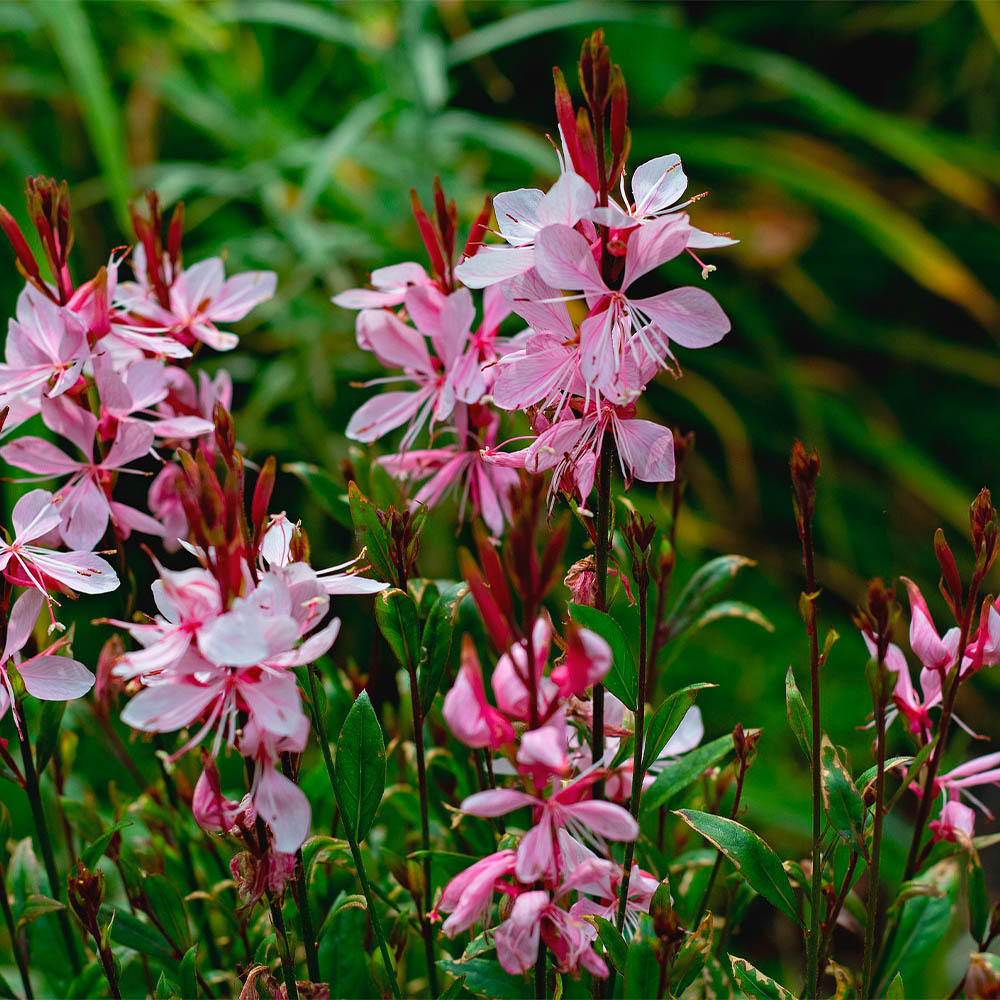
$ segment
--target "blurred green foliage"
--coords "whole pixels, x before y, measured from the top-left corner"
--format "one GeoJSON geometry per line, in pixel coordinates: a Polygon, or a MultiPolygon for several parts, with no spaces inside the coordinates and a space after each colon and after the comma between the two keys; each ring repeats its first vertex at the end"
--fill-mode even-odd
{"type": "MultiPolygon", "coordinates": [[[[827,668],[827,728],[866,766],[864,656],[846,617],[867,576],[908,574],[934,593],[933,529],[965,534],[969,499],[994,476],[1000,306],[997,281],[1000,93],[1000,6],[989,3],[424,3],[238,0],[84,4],[65,1],[0,4],[0,200],[22,219],[21,188],[26,173],[68,178],[77,212],[77,276],[87,277],[128,237],[126,202],[146,185],[187,204],[189,260],[223,250],[234,269],[263,265],[279,271],[279,297],[252,315],[237,353],[208,361],[229,367],[238,385],[237,427],[252,456],[312,462],[336,473],[348,450],[341,429],[364,395],[352,385],[375,371],[353,342],[353,315],[333,308],[328,299],[378,265],[420,257],[408,189],[427,193],[436,173],[469,221],[486,193],[551,181],[557,165],[544,133],[553,129],[550,66],[573,67],[583,34],[602,24],[630,87],[634,164],[668,151],[681,154],[693,191],[712,190],[695,210],[699,226],[737,235],[739,247],[713,257],[712,290],[733,319],[733,331],[720,348],[682,355],[684,380],[660,379],[643,400],[657,418],[696,431],[698,444],[679,539],[683,575],[703,552],[740,551],[761,563],[739,596],[761,605],[776,627],[771,636],[738,621],[714,626],[680,652],[670,668],[677,684],[707,679],[721,686],[702,700],[711,737],[741,722],[765,728],[761,759],[746,792],[752,821],[785,846],[805,844],[808,776],[784,721],[783,678],[789,662],[804,666],[805,643],[795,610],[798,556],[785,463],[793,437],[800,435],[823,454],[818,526],[823,619],[845,633],[827,668]]],[[[318,566],[345,553],[350,535],[289,475],[281,499],[306,520],[318,566]]],[[[428,575],[455,576],[448,510],[433,517],[422,569],[428,575]]],[[[990,736],[998,729],[986,702],[967,695],[963,718],[990,736]]],[[[0,298],[11,313],[20,283],[11,267],[1,269],[0,298]]],[[[699,280],[696,269],[676,261],[669,277],[681,285],[699,280]]],[[[768,947],[795,952],[795,937],[776,933],[768,947]]],[[[642,509],[663,511],[653,495],[636,495],[642,509]]],[[[998,683],[987,675],[978,690],[995,694],[998,683]]]]}

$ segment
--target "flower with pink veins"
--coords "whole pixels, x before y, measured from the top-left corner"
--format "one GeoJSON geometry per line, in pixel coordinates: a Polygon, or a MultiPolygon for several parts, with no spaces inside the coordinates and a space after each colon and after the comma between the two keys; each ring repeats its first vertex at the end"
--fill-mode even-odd
{"type": "Polygon", "coordinates": [[[161,327],[172,337],[189,346],[199,341],[219,351],[232,350],[238,343],[237,335],[219,329],[219,325],[227,325],[242,319],[256,306],[274,296],[278,276],[272,271],[251,271],[226,278],[222,257],[212,257],[179,271],[169,289],[170,308],[165,310],[152,296],[129,296],[124,302],[130,311],[161,327]]]}
{"type": "Polygon", "coordinates": [[[484,246],[456,267],[455,276],[470,288],[483,288],[518,276],[529,270],[535,263],[535,244],[538,234],[548,226],[556,224],[573,227],[594,207],[598,196],[588,183],[575,173],[563,173],[546,194],[538,189],[519,189],[494,196],[493,205],[500,235],[507,241],[508,246],[484,246]]]}
{"type": "Polygon", "coordinates": [[[450,914],[441,927],[446,936],[453,937],[476,924],[488,925],[493,897],[498,888],[509,888],[509,884],[503,881],[513,875],[516,862],[516,852],[510,848],[487,856],[452,878],[445,887],[434,914],[440,911],[450,914]]]}
{"type": "MultiPolygon", "coordinates": [[[[66,646],[67,639],[61,639],[27,660],[21,660],[19,654],[31,636],[45,600],[44,594],[40,590],[31,589],[24,592],[14,605],[10,613],[0,667],[0,719],[15,700],[8,664],[13,661],[28,693],[39,700],[66,701],[81,697],[89,691],[96,678],[82,663],[65,656],[55,655],[56,651],[66,646]]],[[[14,720],[19,732],[21,728],[20,719],[15,711],[14,720]]]]}
{"type": "Polygon", "coordinates": [[[9,405],[17,396],[36,405],[39,396],[57,397],[75,385],[91,352],[83,322],[69,310],[58,305],[27,286],[18,297],[16,319],[10,319],[5,349],[6,362],[0,365],[0,405],[9,405]]]}
{"type": "Polygon", "coordinates": [[[479,659],[471,636],[467,634],[463,637],[460,669],[455,682],[444,698],[442,714],[453,734],[466,745],[475,748],[488,748],[494,751],[513,741],[515,734],[513,726],[506,716],[487,702],[479,659]]]}
{"type": "Polygon", "coordinates": [[[534,826],[522,839],[517,849],[516,875],[521,882],[530,883],[543,878],[550,884],[556,884],[564,871],[557,835],[563,828],[582,842],[589,843],[603,855],[608,853],[606,839],[617,841],[632,841],[638,837],[639,829],[635,819],[622,807],[610,802],[585,798],[594,782],[601,778],[601,773],[594,770],[561,787],[554,781],[551,794],[544,798],[513,789],[493,789],[475,794],[462,801],[461,812],[486,818],[501,816],[526,806],[533,808],[534,826]]]}
{"type": "Polygon", "coordinates": [[[185,656],[200,631],[218,617],[223,610],[217,581],[207,569],[196,567],[180,571],[169,570],[156,563],[159,577],[151,586],[154,602],[160,614],[146,623],[123,622],[112,620],[111,624],[124,628],[143,648],[125,654],[114,667],[113,674],[122,679],[146,678],[173,666],[185,656]]]}
{"type": "Polygon", "coordinates": [[[670,429],[647,420],[636,418],[634,404],[623,406],[605,401],[600,407],[591,407],[582,417],[567,416],[545,429],[522,454],[525,468],[532,473],[554,470],[550,490],[552,497],[558,490],[575,491],[584,502],[593,488],[597,458],[601,450],[605,433],[610,432],[614,440],[623,477],[628,484],[633,478],[648,482],[671,482],[675,475],[673,440],[670,429]]]}
{"type": "MultiPolygon", "coordinates": [[[[570,909],[573,916],[599,916],[615,923],[619,904],[623,869],[620,864],[594,856],[582,845],[578,845],[581,851],[591,855],[574,863],[573,870],[563,884],[562,891],[576,890],[583,895],[570,909]]],[[[660,883],[653,875],[633,864],[629,880],[626,906],[625,925],[630,935],[635,931],[640,914],[649,912],[652,897],[660,883]]]]}
{"type": "Polygon", "coordinates": [[[552,634],[552,624],[546,613],[536,619],[532,631],[533,662],[529,669],[527,640],[523,639],[513,644],[499,659],[492,673],[491,682],[498,706],[509,718],[526,722],[534,716],[531,710],[531,669],[537,700],[537,716],[544,720],[555,705],[557,697],[557,686],[543,674],[548,660],[552,634]]]}
{"type": "Polygon", "coordinates": [[[405,305],[417,328],[409,326],[388,310],[365,310],[358,316],[357,331],[359,346],[371,350],[385,367],[403,369],[404,375],[373,380],[369,385],[398,381],[413,381],[417,386],[416,390],[383,392],[362,405],[350,419],[346,433],[349,438],[369,443],[405,423],[409,424],[401,446],[405,449],[411,445],[429,419],[432,424],[449,420],[457,402],[475,403],[486,393],[486,383],[480,367],[478,349],[471,346],[471,328],[475,313],[470,291],[462,287],[447,297],[431,286],[417,286],[406,292],[405,305]],[[428,351],[427,339],[435,351],[428,351]]]}
{"type": "Polygon", "coordinates": [[[77,446],[86,458],[75,459],[47,440],[32,436],[21,437],[0,448],[0,456],[10,464],[44,478],[54,478],[68,475],[69,479],[56,493],[62,519],[61,532],[66,545],[74,549],[86,550],[98,545],[111,519],[120,538],[127,538],[132,530],[162,536],[163,528],[152,517],[112,499],[111,488],[113,477],[134,461],[150,453],[154,437],[153,429],[140,422],[119,423],[114,441],[104,457],[97,460],[93,458],[99,421],[93,414],[63,397],[55,399],[42,399],[42,417],[48,427],[77,446]]]}
{"type": "Polygon", "coordinates": [[[12,583],[36,589],[48,603],[54,625],[53,600],[47,591],[57,586],[72,592],[95,594],[107,593],[118,588],[119,580],[113,568],[102,558],[89,551],[60,552],[36,543],[59,528],[62,518],[50,492],[38,489],[27,493],[17,501],[10,516],[15,538],[10,543],[0,538],[0,570],[12,583]]]}
{"type": "Polygon", "coordinates": [[[971,793],[968,789],[988,785],[1000,785],[1000,751],[974,758],[944,774],[938,775],[934,783],[933,793],[945,792],[949,798],[957,798],[964,795],[978,807],[989,817],[993,818],[990,809],[971,793]]]}
{"type": "Polygon", "coordinates": [[[581,694],[588,688],[600,682],[607,674],[612,664],[613,654],[607,641],[594,632],[571,623],[566,630],[566,651],[563,658],[551,671],[550,678],[557,685],[559,698],[565,698],[581,694]]]}
{"type": "Polygon", "coordinates": [[[166,369],[161,361],[150,359],[137,360],[120,369],[115,368],[109,355],[103,354],[94,359],[93,370],[100,401],[101,416],[98,430],[103,439],[113,438],[120,424],[127,422],[147,424],[158,438],[190,440],[214,432],[214,423],[209,419],[192,415],[165,416],[151,409],[166,399],[168,392],[166,369]]]}
{"type": "Polygon", "coordinates": [[[536,243],[535,265],[543,281],[556,288],[581,290],[579,297],[586,298],[591,311],[580,327],[581,372],[590,385],[611,390],[621,377],[624,359],[630,353],[637,362],[644,356],[664,368],[673,357],[670,341],[687,348],[707,347],[720,341],[730,329],[730,322],[714,298],[702,289],[684,287],[641,298],[629,297],[628,290],[636,280],[684,251],[692,232],[685,214],[651,221],[629,232],[621,287],[611,289],[600,273],[590,242],[570,226],[552,225],[539,233],[536,243]]]}
{"type": "Polygon", "coordinates": [[[422,479],[429,476],[412,499],[414,505],[435,506],[451,493],[459,497],[458,522],[464,522],[468,506],[481,517],[495,538],[500,537],[512,514],[509,497],[510,491],[518,482],[517,470],[497,464],[489,458],[497,443],[499,415],[483,407],[474,407],[488,423],[478,430],[482,437],[477,436],[467,427],[470,417],[467,411],[456,420],[455,433],[465,444],[454,443],[436,448],[410,450],[380,458],[379,462],[394,476],[401,479],[422,479]]]}

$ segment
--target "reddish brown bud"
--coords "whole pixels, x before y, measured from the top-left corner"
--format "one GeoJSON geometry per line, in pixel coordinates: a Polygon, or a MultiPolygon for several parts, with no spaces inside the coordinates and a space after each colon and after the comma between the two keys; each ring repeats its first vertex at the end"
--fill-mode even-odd
{"type": "Polygon", "coordinates": [[[808,453],[801,441],[796,440],[793,446],[790,459],[791,478],[795,495],[796,514],[800,535],[802,534],[804,523],[812,522],[815,506],[816,483],[820,467],[819,455],[816,449],[808,453]]]}
{"type": "Polygon", "coordinates": [[[938,528],[935,533],[934,540],[935,553],[941,569],[940,589],[956,618],[960,616],[962,604],[962,586],[956,562],[942,529],[938,528]]]}

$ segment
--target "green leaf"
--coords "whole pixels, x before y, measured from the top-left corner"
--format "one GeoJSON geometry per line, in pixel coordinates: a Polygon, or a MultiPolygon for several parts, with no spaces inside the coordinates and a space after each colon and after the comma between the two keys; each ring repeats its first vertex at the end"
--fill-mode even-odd
{"type": "Polygon", "coordinates": [[[790,727],[807,759],[811,760],[812,756],[811,733],[812,728],[811,713],[805,703],[796,683],[792,666],[788,667],[785,684],[787,714],[790,727]]]}
{"type": "Polygon", "coordinates": [[[692,625],[692,630],[697,631],[714,622],[727,618],[742,619],[757,625],[769,632],[774,632],[774,626],[759,609],[744,602],[729,600],[714,604],[701,613],[692,625]]]}
{"type": "Polygon", "coordinates": [[[625,974],[626,970],[628,947],[624,938],[615,925],[605,918],[597,916],[593,916],[589,918],[596,928],[598,933],[598,937],[604,947],[609,960],[619,974],[625,974]]]}
{"type": "Polygon", "coordinates": [[[353,525],[361,543],[365,546],[367,555],[377,578],[389,581],[395,580],[395,570],[391,554],[391,548],[387,530],[379,521],[375,504],[362,495],[357,485],[352,481],[348,488],[349,507],[353,525]]]}
{"type": "Polygon", "coordinates": [[[685,715],[694,703],[699,691],[718,686],[713,684],[703,682],[690,685],[676,691],[667,697],[648,721],[645,729],[642,765],[644,773],[658,757],[677,729],[685,715]]]}
{"type": "Polygon", "coordinates": [[[671,969],[672,988],[675,996],[682,996],[704,967],[712,954],[714,919],[712,914],[708,911],[695,932],[687,935],[674,960],[671,969]]]}
{"type": "Polygon", "coordinates": [[[473,995],[491,1000],[530,1000],[534,995],[533,988],[524,977],[511,975],[504,970],[496,959],[482,956],[466,960],[438,959],[437,966],[457,979],[464,979],[464,988],[473,995]]]}
{"type": "Polygon", "coordinates": [[[641,807],[644,812],[655,810],[665,805],[700,778],[708,768],[715,766],[733,747],[732,734],[727,734],[689,752],[676,761],[666,765],[656,777],[652,785],[641,794],[641,807]]]}
{"type": "Polygon", "coordinates": [[[852,844],[866,859],[868,854],[864,834],[866,811],[860,795],[847,769],[842,762],[836,749],[824,733],[821,748],[821,769],[823,798],[827,816],[833,828],[845,843],[852,844]]]}
{"type": "Polygon", "coordinates": [[[116,833],[133,824],[128,820],[124,820],[115,824],[96,839],[82,851],[80,857],[85,867],[92,870],[104,854],[116,833]]]}
{"type": "Polygon", "coordinates": [[[367,693],[362,691],[345,719],[336,747],[335,774],[338,798],[346,828],[358,843],[364,840],[370,831],[385,789],[386,764],[383,734],[367,693]]]}
{"type": "Polygon", "coordinates": [[[794,892],[778,856],[757,834],[735,821],[696,810],[683,809],[676,812],[695,830],[711,842],[732,862],[743,879],[757,892],[782,912],[801,925],[802,919],[794,892]]]}
{"type": "Polygon", "coordinates": [[[35,752],[36,758],[36,767],[39,775],[43,773],[51,758],[58,744],[58,734],[66,707],[66,702],[54,701],[43,701],[35,752]]]}
{"type": "Polygon", "coordinates": [[[439,688],[444,671],[449,661],[460,604],[469,591],[466,583],[456,583],[445,589],[431,608],[423,629],[421,659],[418,675],[418,687],[422,709],[425,715],[429,712],[439,688]]]}
{"type": "Polygon", "coordinates": [[[292,462],[284,465],[282,470],[296,476],[308,489],[310,493],[333,519],[347,529],[353,526],[350,505],[343,489],[329,473],[317,466],[306,462],[292,462]]]}
{"type": "Polygon", "coordinates": [[[17,994],[5,978],[0,973],[0,997],[4,1000],[17,1000],[17,994]]]}
{"type": "Polygon", "coordinates": [[[198,998],[198,991],[196,958],[197,954],[197,945],[192,945],[185,953],[181,961],[179,970],[180,978],[181,995],[186,998],[198,998]]]}
{"type": "Polygon", "coordinates": [[[415,669],[419,658],[419,635],[416,609],[412,599],[408,594],[401,590],[393,588],[377,594],[375,601],[376,618],[380,629],[401,666],[409,671],[415,669]]]}
{"type": "Polygon", "coordinates": [[[967,894],[970,932],[975,942],[983,942],[988,935],[990,920],[990,906],[984,870],[977,853],[971,849],[968,855],[967,882],[967,894]]]}
{"type": "Polygon", "coordinates": [[[113,942],[153,958],[164,959],[173,959],[175,951],[155,927],[141,920],[129,912],[110,904],[101,904],[99,915],[102,924],[111,924],[110,938],[113,942]]]}
{"type": "Polygon", "coordinates": [[[191,945],[190,935],[184,901],[174,883],[160,873],[146,876],[142,883],[142,889],[152,912],[164,934],[181,953],[185,952],[191,945]]]}
{"type": "Polygon", "coordinates": [[[731,582],[740,569],[755,564],[753,560],[737,555],[724,555],[711,560],[698,569],[685,586],[664,625],[668,638],[673,638],[685,632],[731,582]]]}
{"type": "Polygon", "coordinates": [[[898,972],[886,990],[886,1000],[905,1000],[904,984],[901,976],[898,972]]]}
{"type": "Polygon", "coordinates": [[[66,909],[66,905],[58,900],[49,897],[39,893],[33,893],[28,895],[18,910],[17,925],[19,927],[29,924],[48,914],[66,909]]]}
{"type": "Polygon", "coordinates": [[[628,948],[623,996],[624,1000],[644,1000],[659,995],[660,965],[657,955],[658,942],[653,926],[652,918],[647,914],[641,914],[637,928],[630,941],[628,948]]]}
{"type": "Polygon", "coordinates": [[[886,813],[890,813],[907,791],[921,769],[929,758],[937,742],[939,734],[935,733],[931,740],[913,757],[900,786],[890,800],[886,807],[886,813]]]}
{"type": "Polygon", "coordinates": [[[607,614],[589,606],[569,603],[569,614],[578,624],[594,632],[608,642],[612,652],[612,665],[604,681],[606,689],[620,699],[630,711],[636,712],[638,701],[638,676],[635,662],[627,638],[618,623],[607,614]]]}
{"type": "Polygon", "coordinates": [[[747,960],[729,955],[730,962],[734,978],[744,996],[748,998],[762,998],[762,1000],[795,1000],[794,995],[772,979],[766,976],[753,966],[747,960]]]}
{"type": "Polygon", "coordinates": [[[951,924],[958,884],[958,864],[956,859],[950,858],[937,864],[917,877],[916,882],[922,885],[925,891],[907,898],[900,909],[896,932],[876,974],[874,995],[881,996],[889,983],[900,973],[906,981],[917,981],[936,950],[946,942],[948,929],[951,924]]]}

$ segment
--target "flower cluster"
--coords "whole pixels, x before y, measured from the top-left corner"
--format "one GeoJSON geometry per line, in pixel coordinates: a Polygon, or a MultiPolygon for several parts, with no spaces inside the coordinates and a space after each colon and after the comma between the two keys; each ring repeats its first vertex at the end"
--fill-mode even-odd
{"type": "MultiPolygon", "coordinates": [[[[622,770],[609,766],[618,742],[609,740],[608,753],[592,761],[588,692],[603,681],[612,664],[612,649],[600,634],[569,621],[559,635],[544,610],[525,623],[513,610],[512,596],[493,546],[480,534],[477,561],[466,560],[466,579],[498,654],[489,676],[493,700],[487,698],[480,655],[472,636],[464,635],[459,672],[443,703],[443,716],[452,733],[463,743],[494,755],[488,773],[511,781],[468,796],[460,805],[461,813],[479,817],[524,816],[527,821],[515,835],[513,823],[506,826],[510,845],[476,862],[446,884],[437,906],[446,936],[454,936],[478,924],[489,925],[493,901],[498,894],[506,899],[493,935],[500,964],[513,975],[528,971],[536,962],[540,939],[545,942],[559,971],[576,974],[581,968],[602,977],[609,973],[604,961],[593,949],[597,931],[587,915],[615,918],[623,875],[622,862],[612,860],[609,842],[633,842],[640,832],[635,818],[620,804],[593,796],[595,783],[615,780],[623,788],[622,770]]],[[[546,578],[540,567],[552,566],[564,539],[558,531],[539,557],[534,553],[523,512],[532,503],[524,490],[514,494],[519,517],[504,555],[527,611],[539,606],[554,581],[546,578]]],[[[646,912],[659,881],[634,865],[629,884],[627,915],[632,927],[639,912],[646,912]]]]}
{"type": "Polygon", "coordinates": [[[588,113],[576,114],[562,75],[556,72],[556,103],[561,141],[559,178],[547,192],[532,188],[498,194],[491,203],[502,245],[481,243],[490,215],[489,204],[472,227],[461,261],[455,264],[455,209],[435,186],[435,218],[426,213],[413,193],[414,212],[432,264],[432,274],[413,262],[378,269],[371,274],[371,288],[346,291],[333,299],[337,305],[360,310],[356,323],[357,344],[400,375],[377,379],[369,385],[406,381],[417,387],[381,393],[362,405],[349,423],[348,436],[367,443],[405,425],[400,451],[384,461],[397,476],[427,480],[414,499],[433,504],[454,487],[498,536],[510,515],[506,498],[514,468],[551,473],[552,495],[561,490],[586,503],[605,441],[613,442],[625,481],[670,482],[676,474],[671,430],[638,416],[639,400],[648,382],[662,369],[680,373],[672,345],[695,349],[718,343],[731,328],[716,300],[701,288],[683,287],[648,295],[641,290],[643,278],[685,252],[697,261],[704,278],[715,268],[698,259],[694,251],[731,245],[735,240],[696,229],[685,211],[699,196],[682,201],[688,183],[677,154],[663,155],[636,167],[626,188],[625,166],[629,145],[624,80],[601,42],[594,45],[594,72],[584,80],[588,113]],[[499,451],[500,410],[527,412],[533,441],[517,452],[499,451]],[[512,312],[528,326],[511,337],[498,336],[499,325],[512,312]],[[435,448],[411,450],[422,430],[429,425],[435,448]],[[470,289],[483,290],[482,320],[478,323],[470,289]],[[610,164],[605,158],[603,140],[610,133],[610,164]],[[455,439],[444,446],[437,439],[442,433],[455,439]],[[620,186],[620,203],[609,194],[620,186]]]}

